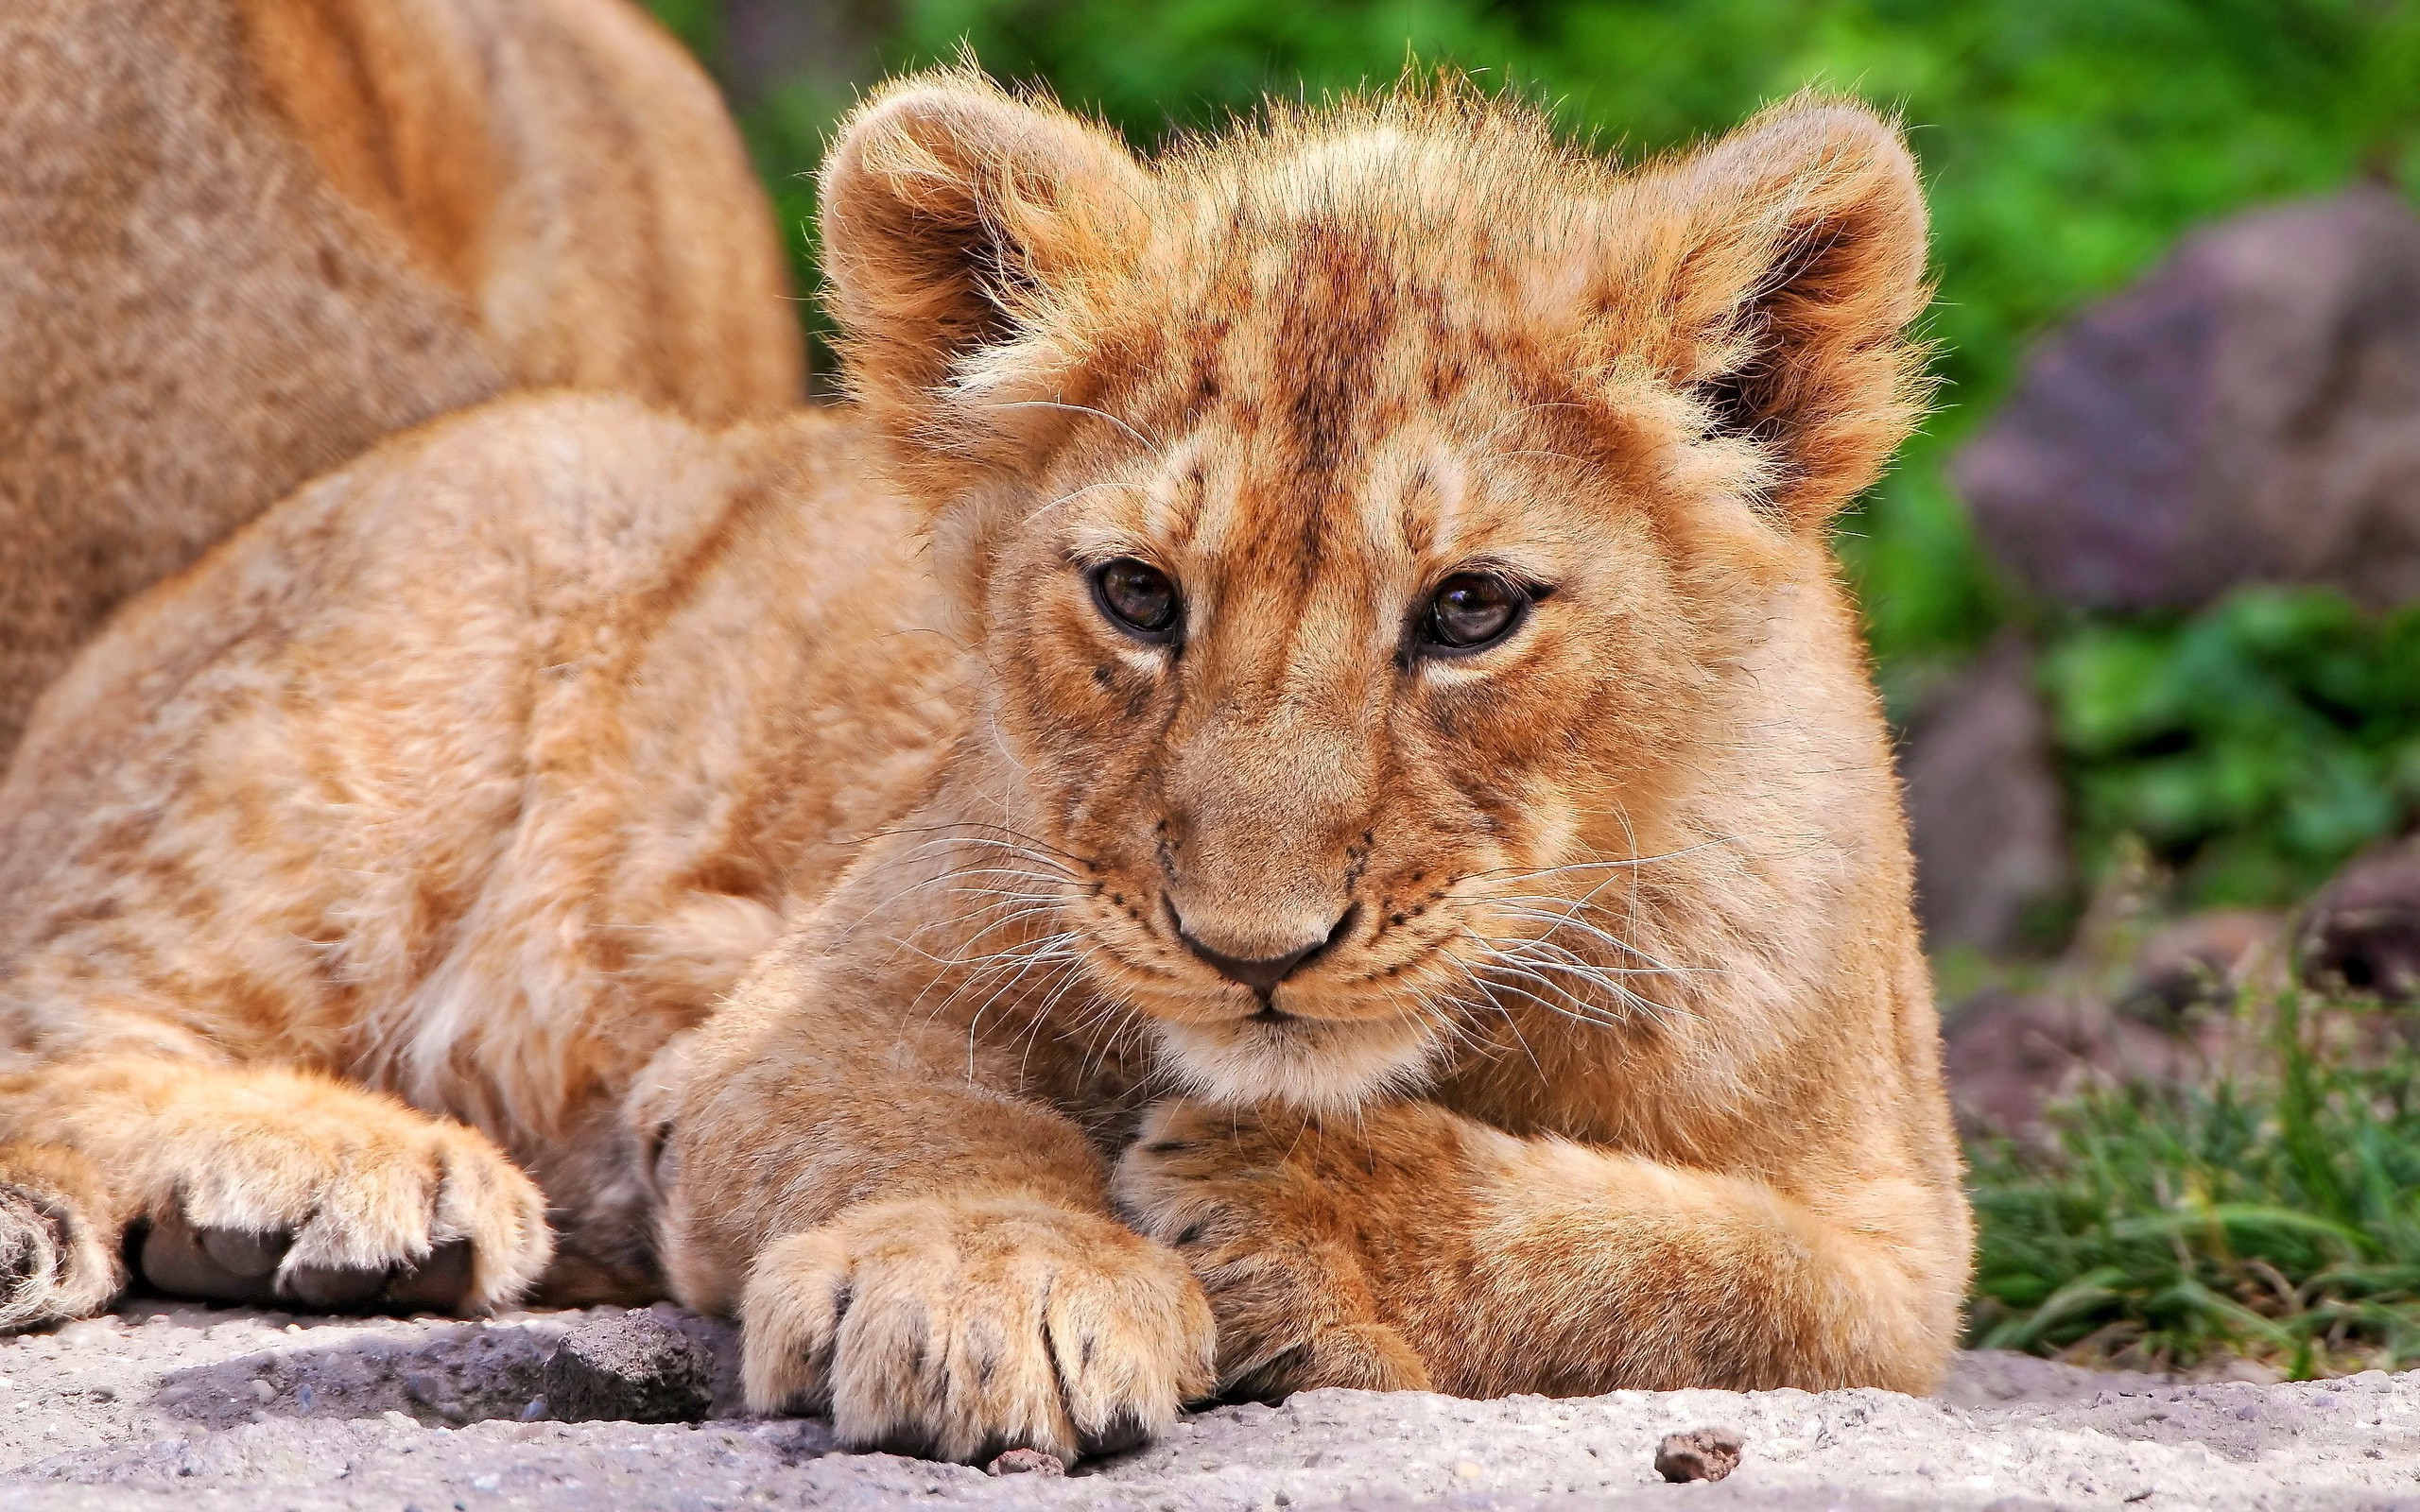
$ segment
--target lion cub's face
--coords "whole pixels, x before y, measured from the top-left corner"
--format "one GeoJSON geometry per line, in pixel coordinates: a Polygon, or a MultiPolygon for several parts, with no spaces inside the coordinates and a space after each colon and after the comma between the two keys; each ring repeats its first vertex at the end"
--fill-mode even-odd
{"type": "Polygon", "coordinates": [[[1923,226],[1904,152],[1873,118],[1833,106],[1782,115],[1682,164],[1626,178],[1558,150],[1532,121],[1457,96],[1390,101],[1297,120],[1151,171],[1092,128],[958,77],[878,96],[844,137],[825,176],[830,264],[862,398],[901,446],[910,485],[932,499],[944,566],[986,647],[999,741],[1034,800],[1026,845],[1101,988],[1157,1022],[1177,1071],[1211,1095],[1342,1105],[1418,1071],[1467,1002],[1511,990],[1582,1017],[1612,1018],[1652,963],[1612,930],[1574,924],[1573,901],[1625,883],[1636,825],[1703,742],[1721,739],[1708,698],[1806,533],[1874,472],[1909,414],[1908,361],[1896,335],[1917,303],[1923,226]]]}

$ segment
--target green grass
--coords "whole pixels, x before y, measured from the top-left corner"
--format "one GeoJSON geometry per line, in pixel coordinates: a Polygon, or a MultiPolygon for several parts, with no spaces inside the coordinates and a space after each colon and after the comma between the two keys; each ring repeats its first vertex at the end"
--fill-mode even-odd
{"type": "Polygon", "coordinates": [[[2290,994],[2238,1010],[2238,1027],[2256,1039],[2239,1070],[2199,1086],[2099,1087],[2052,1110],[2056,1143],[2039,1148],[1996,1140],[1969,1149],[1980,1242],[1969,1342],[2143,1368],[2186,1370],[2211,1359],[2243,1355],[2272,1364],[2295,1379],[2420,1363],[2420,1057],[2371,1011],[2328,1006],[2290,994]]]}
{"type": "MultiPolygon", "coordinates": [[[[1946,453],[2005,391],[2031,337],[2140,272],[2194,224],[2250,204],[2334,190],[2364,171],[2420,187],[2420,8],[2371,0],[898,0],[881,60],[894,70],[952,59],[966,47],[998,76],[1042,83],[1150,146],[1175,129],[1213,129],[1270,93],[1288,96],[1393,79],[1409,61],[1450,65],[1544,103],[1569,130],[1631,157],[1687,144],[1810,86],[1845,90],[1903,112],[1928,181],[1941,292],[1927,331],[1939,343],[1942,407],[1897,471],[1843,524],[1842,553],[1858,580],[1886,681],[1911,684],[1978,646],[2011,610],[1944,478],[1946,453]]],[[[741,127],[780,211],[803,291],[816,286],[810,175],[830,128],[850,102],[799,76],[741,114],[741,127]]],[[[710,64],[725,43],[719,0],[646,0],[710,64]]]]}

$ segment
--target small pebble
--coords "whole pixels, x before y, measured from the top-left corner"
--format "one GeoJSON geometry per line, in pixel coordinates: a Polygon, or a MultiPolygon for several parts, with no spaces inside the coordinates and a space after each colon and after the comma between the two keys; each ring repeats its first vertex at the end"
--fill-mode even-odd
{"type": "Polygon", "coordinates": [[[994,1477],[1028,1473],[1049,1476],[1064,1476],[1065,1467],[1057,1456],[1031,1448],[1019,1448],[1008,1451],[994,1459],[986,1468],[987,1474],[994,1477]]]}
{"type": "Polygon", "coordinates": [[[1666,1481],[1674,1483],[1720,1481],[1735,1470],[1740,1462],[1744,1440],[1735,1429],[1710,1427],[1665,1435],[1654,1453],[1654,1468],[1666,1481]]]}

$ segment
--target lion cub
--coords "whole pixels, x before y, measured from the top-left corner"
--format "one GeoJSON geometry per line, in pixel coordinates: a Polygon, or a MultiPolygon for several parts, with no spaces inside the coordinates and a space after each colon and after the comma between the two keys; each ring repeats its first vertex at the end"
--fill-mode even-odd
{"type": "Polygon", "coordinates": [[[856,113],[823,168],[824,241],[856,404],[721,437],[604,398],[509,402],[404,438],[301,492],[121,619],[48,696],[0,799],[0,1125],[15,1323],[102,1307],[129,1230],[154,1282],[201,1295],[480,1310],[521,1297],[673,1296],[741,1317],[752,1401],[830,1412],[844,1437],[963,1458],[1023,1444],[1069,1456],[1165,1429],[1184,1400],[1337,1384],[1480,1394],[1697,1385],[1927,1388],[1955,1340],[1969,1240],[1885,731],[1824,532],[1915,415],[1925,218],[1911,162],[1890,128],[1852,104],[1795,103],[1694,154],[1625,173],[1557,144],[1533,115],[1443,86],[1295,113],[1151,164],[1070,114],[947,73],[892,84],[856,113]]]}

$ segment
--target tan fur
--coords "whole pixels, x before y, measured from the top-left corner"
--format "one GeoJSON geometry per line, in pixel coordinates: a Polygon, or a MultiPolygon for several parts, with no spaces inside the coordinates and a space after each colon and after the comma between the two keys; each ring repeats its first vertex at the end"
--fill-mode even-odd
{"type": "MultiPolygon", "coordinates": [[[[89,1158],[100,1213],[152,1213],[220,1167],[157,1108],[242,1099],[268,1064],[345,1077],[486,1130],[548,1194],[564,1290],[642,1284],[628,1243],[646,1205],[673,1295],[742,1316],[752,1400],[828,1407],[844,1437],[965,1457],[1023,1442],[1068,1456],[1163,1428],[1185,1397],[1338,1383],[1487,1393],[1673,1385],[1927,1387],[1955,1339],[1969,1235],[1885,733],[1824,529],[1911,419],[1925,223],[1910,162],[1889,128],[1852,105],[1794,103],[1696,154],[1625,173],[1555,146],[1530,115],[1440,86],[1301,114],[1147,165],[1077,118],[948,74],[893,84],[860,109],[824,169],[825,233],[856,407],[714,438],[616,400],[509,402],[399,439],[301,493],[122,620],[50,695],[0,799],[0,996],[24,1091],[0,1100],[0,1137],[89,1158]],[[1463,660],[1419,655],[1406,628],[1435,583],[1474,561],[1554,587],[1503,644],[1463,660]],[[1096,609],[1085,570],[1124,555],[1157,562],[1185,594],[1180,644],[1137,642],[1096,609]],[[1252,958],[1337,936],[1266,997],[1219,975],[1176,938],[1176,921],[1208,949],[1252,958]],[[35,1088],[173,1086],[147,1104],[35,1088]],[[149,1144],[139,1182],[112,1152],[149,1144]]],[[[487,1276],[521,1275],[534,1249],[489,1218],[468,1225],[487,1276]]],[[[358,1225],[349,1253],[408,1266],[420,1234],[358,1225]]],[[[302,1104],[280,1142],[313,1159],[302,1104]]]]}
{"type": "Polygon", "coordinates": [[[622,388],[716,422],[796,403],[803,369],[770,214],[711,86],[678,46],[623,0],[11,0],[0,14],[0,762],[5,762],[35,696],[112,609],[300,484],[389,434],[514,386],[622,388]]]}

